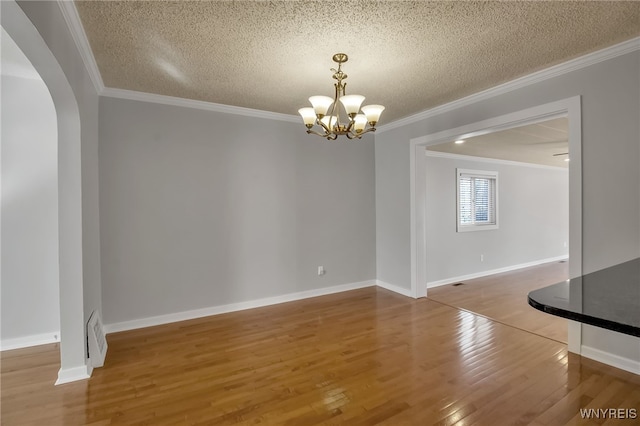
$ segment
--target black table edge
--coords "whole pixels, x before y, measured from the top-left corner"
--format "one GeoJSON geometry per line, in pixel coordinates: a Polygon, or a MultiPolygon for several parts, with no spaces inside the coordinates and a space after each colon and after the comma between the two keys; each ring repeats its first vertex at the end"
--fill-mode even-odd
{"type": "Polygon", "coordinates": [[[540,303],[530,297],[532,296],[529,293],[528,298],[529,305],[538,310],[555,316],[561,317],[583,323],[614,331],[638,337],[640,337],[640,328],[625,324],[622,324],[617,322],[569,311],[540,303]]]}

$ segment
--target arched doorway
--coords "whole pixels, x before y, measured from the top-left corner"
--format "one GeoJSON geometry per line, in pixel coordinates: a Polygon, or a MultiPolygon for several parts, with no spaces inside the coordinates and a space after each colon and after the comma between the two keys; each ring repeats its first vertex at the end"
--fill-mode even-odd
{"type": "Polygon", "coordinates": [[[2,216],[2,278],[1,282],[2,300],[2,319],[1,324],[2,350],[59,342],[60,321],[58,247],[58,220],[57,119],[52,98],[41,77],[9,35],[2,29],[1,39],[2,67],[0,71],[2,78],[2,216]]]}
{"type": "Polygon", "coordinates": [[[58,217],[59,251],[60,313],[60,329],[61,333],[60,354],[61,367],[58,376],[57,384],[88,378],[90,373],[86,365],[86,346],[83,305],[82,242],[81,145],[80,122],[78,107],[74,94],[60,65],[32,23],[15,1],[2,1],[1,6],[1,24],[36,69],[49,89],[57,113],[58,145],[58,217]]]}

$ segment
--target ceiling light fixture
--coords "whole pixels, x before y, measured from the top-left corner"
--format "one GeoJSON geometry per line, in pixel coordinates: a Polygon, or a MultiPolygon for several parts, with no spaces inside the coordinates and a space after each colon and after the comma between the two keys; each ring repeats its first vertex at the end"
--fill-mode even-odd
{"type": "Polygon", "coordinates": [[[334,84],[335,94],[333,99],[327,96],[311,96],[309,100],[313,106],[299,109],[308,133],[324,137],[329,140],[335,140],[338,136],[343,135],[349,139],[360,138],[363,134],[376,131],[375,127],[384,108],[382,105],[367,105],[360,107],[366,97],[359,95],[346,95],[345,91],[347,75],[341,69],[341,65],[349,60],[345,53],[338,53],[333,56],[333,61],[338,63],[338,69],[330,68],[334,72],[333,78],[338,81],[334,84]],[[340,108],[338,104],[340,99],[348,118],[347,123],[342,123],[340,119],[340,108]],[[322,132],[313,130],[314,125],[321,126],[322,132]]]}

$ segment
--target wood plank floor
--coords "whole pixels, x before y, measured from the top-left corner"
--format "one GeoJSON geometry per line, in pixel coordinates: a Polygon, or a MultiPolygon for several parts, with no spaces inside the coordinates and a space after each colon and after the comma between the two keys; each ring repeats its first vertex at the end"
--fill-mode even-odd
{"type": "Polygon", "coordinates": [[[640,409],[640,377],[567,353],[565,344],[427,299],[414,300],[373,287],[316,298],[110,335],[106,367],[95,370],[91,380],[53,386],[58,367],[57,345],[3,352],[1,370],[1,404],[2,425],[256,425],[513,425],[616,424],[602,419],[591,423],[581,420],[580,409],[603,408],[640,409]]]}
{"type": "Polygon", "coordinates": [[[503,273],[464,281],[462,286],[446,285],[428,289],[427,295],[430,299],[488,317],[502,323],[528,331],[565,343],[567,342],[567,320],[541,312],[528,305],[527,295],[531,291],[569,279],[568,262],[553,262],[503,273]]]}

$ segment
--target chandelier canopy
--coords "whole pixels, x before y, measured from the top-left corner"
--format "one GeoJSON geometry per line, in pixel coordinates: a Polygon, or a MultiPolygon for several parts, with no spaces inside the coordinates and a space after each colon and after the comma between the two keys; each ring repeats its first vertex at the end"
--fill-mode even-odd
{"type": "Polygon", "coordinates": [[[338,81],[334,84],[335,94],[333,99],[327,96],[312,96],[308,99],[313,106],[299,109],[308,133],[324,137],[329,140],[335,140],[338,136],[343,135],[349,139],[360,138],[363,134],[376,131],[375,127],[384,108],[382,105],[367,105],[360,107],[366,97],[359,95],[346,95],[345,91],[347,75],[341,69],[341,65],[349,60],[345,53],[338,53],[333,56],[333,61],[338,63],[338,69],[330,68],[334,73],[332,78],[338,81]],[[341,120],[338,100],[341,102],[348,119],[344,124],[341,120]],[[320,126],[321,132],[314,130],[313,126],[320,126]]]}

